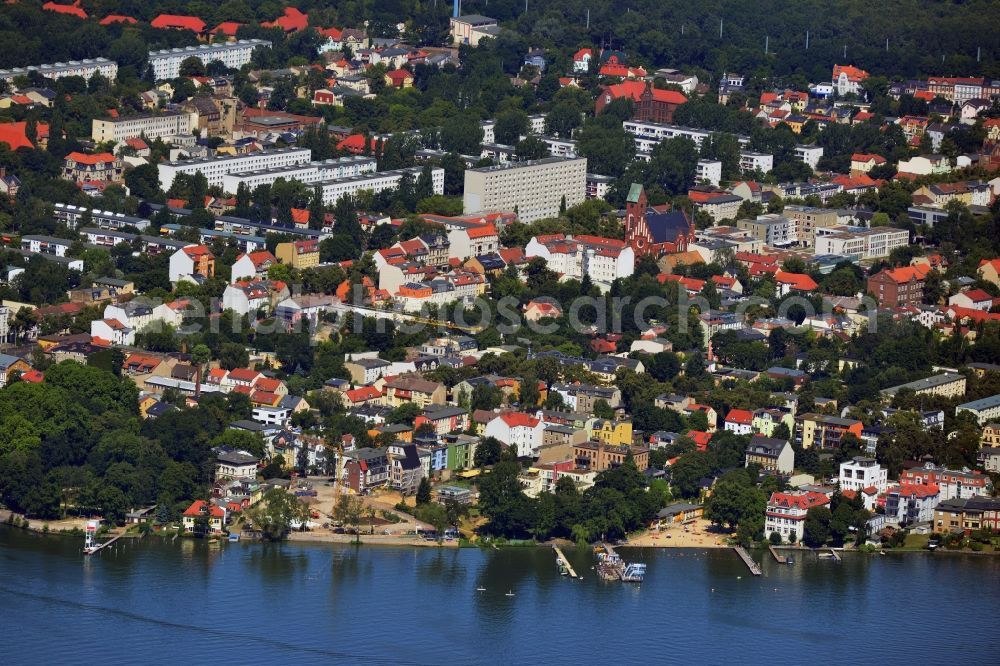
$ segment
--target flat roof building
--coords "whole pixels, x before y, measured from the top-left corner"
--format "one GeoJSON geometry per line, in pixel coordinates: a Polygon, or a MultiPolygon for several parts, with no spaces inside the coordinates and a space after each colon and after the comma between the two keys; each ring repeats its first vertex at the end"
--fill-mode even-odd
{"type": "Polygon", "coordinates": [[[558,215],[563,204],[568,208],[583,201],[586,193],[586,157],[568,158],[549,157],[541,160],[509,163],[501,165],[465,170],[464,212],[468,214],[482,211],[505,210],[516,210],[521,221],[530,222],[558,215]]]}

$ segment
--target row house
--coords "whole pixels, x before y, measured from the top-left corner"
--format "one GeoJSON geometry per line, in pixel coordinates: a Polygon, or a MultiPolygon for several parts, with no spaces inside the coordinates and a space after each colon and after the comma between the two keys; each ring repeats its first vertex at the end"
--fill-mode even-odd
{"type": "Polygon", "coordinates": [[[942,500],[935,508],[934,515],[933,531],[938,534],[955,533],[961,533],[968,535],[975,531],[983,530],[995,532],[1000,531],[1000,498],[988,497],[972,497],[974,498],[942,500]]]}
{"type": "Polygon", "coordinates": [[[901,484],[931,485],[938,486],[941,500],[962,499],[989,495],[993,487],[989,476],[977,471],[972,471],[966,468],[961,470],[950,470],[938,467],[931,463],[927,463],[923,466],[903,470],[900,475],[899,480],[901,484]]]}

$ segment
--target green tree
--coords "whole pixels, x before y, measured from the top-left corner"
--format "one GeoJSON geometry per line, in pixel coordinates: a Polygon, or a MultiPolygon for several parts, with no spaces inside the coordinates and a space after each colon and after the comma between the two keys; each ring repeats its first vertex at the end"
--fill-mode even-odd
{"type": "Polygon", "coordinates": [[[486,437],[477,445],[474,455],[474,465],[479,468],[495,464],[500,461],[503,448],[502,443],[494,437],[486,437]]]}
{"type": "Polygon", "coordinates": [[[432,493],[430,481],[428,477],[423,477],[420,482],[416,495],[416,502],[418,505],[430,503],[432,498],[432,493]]]}
{"type": "Polygon", "coordinates": [[[285,539],[290,531],[294,522],[304,522],[308,517],[308,511],[304,504],[295,496],[280,488],[273,488],[264,494],[260,502],[247,510],[247,514],[254,527],[260,531],[264,539],[270,541],[279,541],[285,539]]]}
{"type": "Polygon", "coordinates": [[[808,546],[814,548],[822,546],[829,540],[831,535],[830,528],[830,524],[832,517],[831,510],[825,506],[811,507],[807,512],[804,524],[803,543],[808,546]]]}

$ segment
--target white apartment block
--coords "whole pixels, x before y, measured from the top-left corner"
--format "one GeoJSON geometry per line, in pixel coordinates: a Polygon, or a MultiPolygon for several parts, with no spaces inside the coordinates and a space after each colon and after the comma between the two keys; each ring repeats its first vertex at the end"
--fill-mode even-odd
{"type": "Polygon", "coordinates": [[[585,200],[587,158],[565,158],[549,157],[542,160],[510,163],[502,165],[466,170],[464,188],[464,213],[469,214],[482,211],[516,211],[521,222],[532,222],[544,218],[557,217],[564,199],[567,209],[585,200]]]}
{"type": "MultiPolygon", "coordinates": [[[[315,183],[315,187],[319,190],[324,204],[333,205],[342,197],[346,195],[352,196],[362,191],[370,191],[374,193],[397,188],[402,178],[408,173],[416,183],[424,167],[411,167],[402,169],[388,171],[364,173],[357,175],[325,180],[315,183]]],[[[433,194],[441,195],[444,191],[444,171],[441,167],[431,168],[433,194]]]]}
{"type": "Polygon", "coordinates": [[[823,155],[824,149],[818,146],[801,145],[797,145],[794,150],[795,157],[807,164],[810,168],[815,169],[823,155]]]}
{"type": "Polygon", "coordinates": [[[796,222],[779,214],[763,214],[753,220],[743,219],[737,221],[737,227],[748,232],[755,238],[770,246],[782,247],[794,244],[798,241],[796,230],[797,226],[796,222]]]}
{"type": "Polygon", "coordinates": [[[97,142],[112,141],[118,143],[134,138],[143,136],[149,139],[191,134],[195,123],[194,114],[183,112],[169,112],[157,114],[140,115],[111,119],[93,119],[92,124],[92,138],[97,142]]]}
{"type": "Polygon", "coordinates": [[[854,457],[851,461],[841,462],[838,482],[841,490],[861,491],[867,488],[873,487],[880,493],[886,492],[888,485],[887,470],[879,465],[875,458],[859,457],[854,457]]]}
{"type": "Polygon", "coordinates": [[[53,217],[70,228],[76,228],[81,219],[89,213],[92,225],[102,229],[114,229],[119,230],[127,226],[134,227],[141,231],[147,230],[151,222],[147,219],[128,215],[119,212],[105,211],[57,202],[54,206],[54,212],[53,217]]]}
{"type": "Polygon", "coordinates": [[[833,254],[851,257],[861,260],[887,257],[893,250],[909,244],[909,234],[908,230],[885,227],[867,228],[844,226],[815,228],[815,255],[833,254]]]}
{"type": "Polygon", "coordinates": [[[118,68],[117,63],[106,58],[101,57],[77,61],[61,62],[0,70],[0,80],[9,81],[18,76],[23,76],[33,71],[37,72],[46,78],[55,79],[71,76],[80,76],[87,79],[98,73],[105,77],[112,80],[116,78],[118,68]]]}
{"type": "Polygon", "coordinates": [[[540,136],[540,140],[544,142],[548,148],[550,156],[566,158],[577,157],[577,142],[570,139],[563,139],[547,136],[540,136]]]}
{"type": "Polygon", "coordinates": [[[221,61],[227,68],[239,68],[250,61],[253,49],[259,46],[272,47],[271,41],[256,39],[251,39],[228,43],[209,44],[151,51],[148,58],[149,65],[153,68],[153,73],[156,80],[173,79],[178,77],[181,63],[187,58],[194,57],[199,59],[206,65],[213,61],[221,61]]]}
{"type": "MultiPolygon", "coordinates": [[[[543,135],[545,128],[545,114],[533,114],[528,116],[530,125],[529,133],[537,135],[543,135]]],[[[484,134],[482,143],[487,144],[495,143],[495,136],[494,132],[495,124],[495,120],[490,119],[479,122],[484,134]]]]}
{"type": "MultiPolygon", "coordinates": [[[[706,136],[707,138],[712,132],[700,129],[669,124],[645,121],[624,121],[623,126],[626,132],[633,134],[635,138],[637,151],[644,153],[650,153],[655,146],[664,140],[683,137],[691,139],[699,149],[706,136]]],[[[745,147],[749,142],[749,138],[741,135],[735,135],[740,144],[745,147]]]]}
{"type": "Polygon", "coordinates": [[[634,250],[622,241],[588,236],[564,236],[560,235],[541,238],[533,237],[524,248],[526,258],[539,257],[545,259],[548,268],[567,277],[579,280],[585,275],[589,275],[594,282],[603,285],[609,285],[616,279],[630,277],[634,272],[635,257],[634,250]]]}
{"type": "Polygon", "coordinates": [[[748,151],[742,151],[740,154],[740,169],[745,172],[751,172],[759,169],[762,173],[766,174],[773,170],[773,155],[764,153],[759,153],[748,151]]]}
{"type": "Polygon", "coordinates": [[[719,186],[722,176],[722,161],[699,159],[696,166],[695,178],[696,182],[706,181],[713,186],[719,186]]]}
{"type": "Polygon", "coordinates": [[[205,176],[209,186],[222,186],[226,174],[276,168],[309,163],[311,159],[311,150],[307,148],[287,148],[257,152],[243,155],[226,155],[162,163],[158,165],[160,185],[165,192],[170,187],[178,173],[192,175],[200,172],[205,176]]]}
{"type": "Polygon", "coordinates": [[[262,184],[272,185],[277,179],[296,180],[308,184],[312,184],[323,181],[371,173],[377,170],[377,160],[371,157],[357,156],[349,156],[341,158],[328,160],[321,162],[313,162],[251,171],[231,173],[224,175],[222,185],[224,192],[235,194],[240,184],[244,184],[251,190],[262,184]]]}

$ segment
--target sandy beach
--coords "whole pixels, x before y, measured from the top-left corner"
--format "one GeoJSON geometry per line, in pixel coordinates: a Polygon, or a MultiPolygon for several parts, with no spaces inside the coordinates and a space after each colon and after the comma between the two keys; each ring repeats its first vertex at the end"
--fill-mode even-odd
{"type": "Polygon", "coordinates": [[[684,548],[729,548],[726,542],[727,534],[714,528],[709,521],[701,519],[685,526],[675,525],[658,531],[652,530],[630,537],[625,545],[639,547],[684,548]]]}

